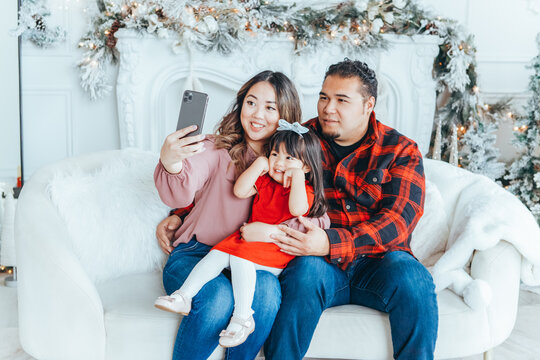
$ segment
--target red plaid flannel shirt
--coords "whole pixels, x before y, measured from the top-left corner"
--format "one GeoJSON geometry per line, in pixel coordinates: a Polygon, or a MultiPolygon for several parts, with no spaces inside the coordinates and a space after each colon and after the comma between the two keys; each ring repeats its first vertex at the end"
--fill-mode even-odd
{"type": "Polygon", "coordinates": [[[173,215],[174,214],[180,217],[182,220],[183,221],[184,219],[189,213],[194,206],[194,203],[193,203],[188,206],[184,208],[179,208],[171,210],[169,215],[173,215]]]}
{"type": "Polygon", "coordinates": [[[323,151],[323,172],[325,195],[329,205],[328,215],[331,221],[331,228],[326,230],[330,243],[330,251],[329,260],[344,270],[359,256],[382,257],[387,252],[401,250],[411,253],[409,244],[412,232],[423,213],[425,185],[422,157],[415,142],[402,135],[394,129],[379,123],[372,112],[369,122],[368,132],[363,142],[355,151],[338,162],[334,157],[327,142],[321,135],[317,117],[303,124],[314,130],[320,138],[323,151]]]}

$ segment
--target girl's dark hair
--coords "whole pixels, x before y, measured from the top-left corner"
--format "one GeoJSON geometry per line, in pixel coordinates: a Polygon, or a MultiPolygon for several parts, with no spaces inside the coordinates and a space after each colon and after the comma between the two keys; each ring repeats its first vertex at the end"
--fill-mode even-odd
{"type": "Polygon", "coordinates": [[[283,144],[287,153],[300,160],[312,170],[306,174],[306,178],[314,190],[314,200],[307,217],[321,217],[327,210],[327,203],[324,194],[324,190],[322,174],[322,151],[319,139],[312,130],[304,134],[300,135],[293,131],[287,130],[282,131],[277,131],[271,138],[269,144],[269,154],[272,150],[279,151],[280,144],[283,144]]]}
{"type": "Polygon", "coordinates": [[[237,93],[236,98],[229,111],[218,125],[216,131],[216,140],[215,144],[218,149],[223,148],[227,150],[236,168],[237,175],[241,173],[251,164],[246,162],[245,157],[247,146],[245,139],[240,117],[244,100],[251,88],[256,84],[260,82],[267,82],[273,87],[276,94],[277,108],[279,112],[280,118],[285,119],[289,122],[300,122],[302,118],[299,96],[293,83],[287,76],[280,72],[276,72],[267,70],[257,74],[247,81],[240,89],[237,93]]]}

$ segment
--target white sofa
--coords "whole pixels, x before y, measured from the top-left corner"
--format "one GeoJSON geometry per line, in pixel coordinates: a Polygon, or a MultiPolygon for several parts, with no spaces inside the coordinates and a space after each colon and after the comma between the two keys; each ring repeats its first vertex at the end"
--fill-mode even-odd
{"type": "MultiPolygon", "coordinates": [[[[19,277],[19,327],[21,343],[25,351],[37,359],[71,360],[76,359],[100,360],[104,359],[127,360],[170,359],[177,328],[181,320],[180,316],[155,309],[152,305],[155,298],[164,293],[159,268],[154,257],[148,264],[122,265],[125,258],[123,250],[117,251],[117,258],[95,251],[91,254],[101,266],[91,269],[92,263],[80,256],[80,244],[75,244],[78,226],[84,230],[92,214],[82,216],[67,211],[58,200],[52,201],[52,192],[60,190],[50,185],[62,177],[87,176],[86,181],[99,174],[103,166],[124,155],[126,151],[110,151],[68,159],[39,170],[25,185],[19,198],[16,216],[16,234],[19,277]],[[125,266],[116,273],[99,273],[110,265],[125,266]]],[[[511,244],[501,240],[497,245],[487,250],[475,252],[470,263],[470,275],[475,279],[484,279],[491,288],[493,296],[489,306],[475,310],[466,305],[461,297],[448,289],[442,290],[438,295],[440,319],[436,353],[438,359],[460,357],[485,352],[503,342],[509,335],[515,322],[519,293],[521,256],[511,244]]],[[[388,359],[393,357],[388,315],[355,304],[330,308],[323,313],[306,357],[344,359],[388,359]]],[[[451,225],[455,206],[463,189],[477,180],[477,176],[442,162],[425,160],[426,178],[439,189],[448,217],[445,221],[451,225]]],[[[123,162],[131,166],[144,168],[145,181],[137,183],[142,187],[152,187],[151,172],[156,156],[145,153],[131,153],[130,160],[144,157],[145,161],[123,162]]],[[[157,211],[154,222],[163,217],[163,213],[141,203],[141,210],[133,214],[119,204],[118,211],[126,217],[133,217],[133,221],[157,211]]],[[[105,201],[96,196],[91,197],[82,205],[77,194],[64,183],[67,199],[84,210],[91,209],[92,202],[105,201]]],[[[115,180],[99,191],[110,191],[110,200],[124,187],[115,180]]],[[[95,234],[114,229],[113,218],[105,218],[95,234]]],[[[150,235],[146,240],[154,255],[157,247],[155,239],[150,235]]],[[[221,359],[224,352],[218,347],[211,359],[221,359]]],[[[147,226],[147,234],[153,234],[155,223],[147,226]]],[[[129,244],[130,239],[121,239],[120,244],[129,244]]]]}

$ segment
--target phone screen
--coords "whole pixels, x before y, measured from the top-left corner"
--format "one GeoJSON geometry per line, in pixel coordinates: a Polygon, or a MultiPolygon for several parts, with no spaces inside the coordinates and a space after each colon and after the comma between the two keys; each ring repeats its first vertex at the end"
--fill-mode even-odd
{"type": "Polygon", "coordinates": [[[183,94],[179,117],[176,130],[182,129],[192,125],[197,125],[197,130],[189,134],[191,135],[196,135],[202,133],[202,131],[208,100],[208,95],[205,93],[189,90],[185,90],[183,94]]]}

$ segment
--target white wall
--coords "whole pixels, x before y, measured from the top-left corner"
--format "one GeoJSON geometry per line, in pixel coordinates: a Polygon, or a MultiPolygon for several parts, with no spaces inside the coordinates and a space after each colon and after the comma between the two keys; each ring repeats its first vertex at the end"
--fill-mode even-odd
{"type": "Polygon", "coordinates": [[[17,23],[17,0],[11,0],[7,2],[3,2],[0,14],[0,46],[1,50],[0,54],[0,182],[4,181],[14,185],[16,184],[17,168],[20,162],[19,149],[19,88],[18,65],[18,43],[17,39],[9,35],[8,30],[16,27],[17,23]]]}
{"type": "MultiPolygon", "coordinates": [[[[37,168],[57,160],[74,155],[119,147],[119,141],[115,94],[95,102],[90,101],[78,84],[78,74],[75,65],[81,54],[76,47],[79,39],[86,29],[85,7],[95,7],[95,0],[48,0],[52,13],[51,23],[60,25],[69,30],[66,42],[51,49],[39,49],[28,43],[23,45],[22,72],[24,153],[25,178],[29,177],[37,168]]],[[[478,50],[478,65],[480,92],[487,102],[508,95],[522,101],[526,99],[528,77],[531,70],[524,68],[530,59],[537,54],[534,38],[540,30],[540,15],[528,8],[540,8],[537,0],[453,0],[420,0],[424,4],[430,7],[439,15],[457,19],[475,36],[478,50]]],[[[7,114],[2,105],[0,121],[0,182],[15,175],[18,157],[17,116],[7,114]]],[[[8,41],[5,35],[6,24],[4,19],[17,1],[2,1],[0,16],[0,39],[2,46],[0,96],[2,103],[13,104],[17,99],[6,101],[7,97],[17,93],[15,87],[4,82],[4,71],[8,67],[4,53],[13,55],[16,50],[7,50],[4,46],[8,41]]],[[[513,150],[508,144],[510,124],[502,129],[500,142],[505,160],[513,156],[513,150]]],[[[115,79],[116,69],[112,69],[111,79],[115,79]]]]}

